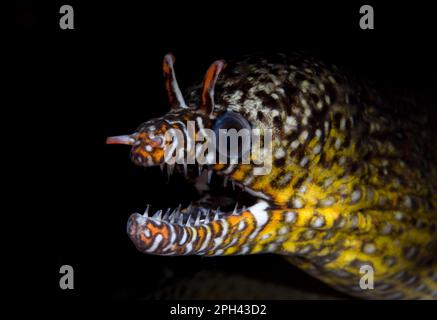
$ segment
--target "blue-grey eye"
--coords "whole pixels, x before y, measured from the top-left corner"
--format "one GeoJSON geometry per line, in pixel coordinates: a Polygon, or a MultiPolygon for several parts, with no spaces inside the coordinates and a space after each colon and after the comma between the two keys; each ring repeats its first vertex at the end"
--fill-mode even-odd
{"type": "Polygon", "coordinates": [[[231,111],[227,111],[216,120],[213,127],[214,132],[218,135],[219,129],[236,129],[237,131],[241,129],[246,129],[250,130],[251,126],[245,118],[239,114],[231,111]]]}
{"type": "Polygon", "coordinates": [[[246,156],[250,150],[250,131],[251,127],[248,121],[244,117],[237,113],[231,111],[227,111],[216,120],[213,126],[213,130],[217,139],[217,148],[220,155],[230,159],[230,163],[237,163],[239,159],[241,159],[243,154],[246,156]],[[232,133],[233,129],[237,132],[232,133]],[[237,142],[233,145],[232,141],[237,142]],[[247,132],[243,132],[242,128],[247,132]],[[220,132],[220,130],[226,130],[224,131],[220,132]]]}

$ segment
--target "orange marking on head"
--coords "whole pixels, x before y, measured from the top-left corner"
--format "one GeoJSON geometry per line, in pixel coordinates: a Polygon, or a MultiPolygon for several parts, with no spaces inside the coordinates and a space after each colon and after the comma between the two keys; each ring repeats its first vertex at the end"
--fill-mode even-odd
{"type": "Polygon", "coordinates": [[[174,101],[174,99],[172,93],[172,87],[171,80],[173,71],[172,71],[175,60],[174,56],[172,54],[168,54],[164,57],[163,64],[163,68],[164,76],[167,80],[165,83],[166,89],[168,94],[168,98],[171,105],[174,101]]]}
{"type": "Polygon", "coordinates": [[[214,96],[214,87],[220,72],[224,69],[226,65],[224,61],[220,60],[215,62],[211,65],[207,71],[205,76],[203,88],[201,96],[201,108],[208,112],[213,112],[214,100],[213,102],[214,96]]]}
{"type": "Polygon", "coordinates": [[[205,82],[202,93],[202,100],[205,101],[206,101],[208,95],[212,85],[213,85],[214,74],[215,75],[217,71],[217,65],[212,65],[208,70],[205,77],[205,82]]]}
{"type": "Polygon", "coordinates": [[[163,149],[155,149],[155,150],[151,155],[155,163],[161,163],[164,157],[164,153],[163,149]]]}

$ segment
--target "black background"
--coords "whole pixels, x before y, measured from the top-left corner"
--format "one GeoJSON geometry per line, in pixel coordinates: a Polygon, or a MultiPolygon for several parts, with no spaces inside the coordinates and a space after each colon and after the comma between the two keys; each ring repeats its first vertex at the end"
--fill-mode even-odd
{"type": "Polygon", "coordinates": [[[375,82],[377,86],[416,94],[435,102],[436,77],[435,20],[432,9],[423,3],[401,4],[397,2],[373,4],[375,12],[375,30],[360,30],[359,25],[359,7],[367,2],[325,4],[321,1],[297,5],[297,1],[239,2],[234,1],[179,3],[144,4],[121,2],[73,2],[42,4],[28,1],[17,5],[12,15],[15,72],[12,81],[16,86],[12,124],[26,134],[26,140],[11,151],[19,156],[14,160],[26,175],[20,182],[19,193],[28,192],[32,210],[27,225],[36,232],[25,239],[28,250],[17,250],[31,265],[41,267],[45,291],[59,299],[132,299],[144,297],[158,289],[168,277],[187,277],[201,270],[217,270],[297,287],[312,287],[330,293],[328,288],[288,265],[281,257],[270,255],[239,257],[158,257],[139,254],[127,237],[125,227],[128,216],[151,203],[157,208],[171,207],[188,200],[193,191],[176,176],[168,184],[158,168],[144,169],[134,166],[129,159],[129,147],[104,145],[106,136],[130,133],[143,121],[164,114],[168,108],[163,83],[161,67],[162,57],[172,51],[177,58],[176,71],[182,90],[201,78],[212,61],[254,52],[289,52],[302,49],[375,82]],[[60,30],[58,24],[60,4],[71,4],[75,10],[75,30],[60,30]],[[59,290],[59,267],[64,264],[73,265],[75,272],[75,290],[59,290]],[[43,240],[39,246],[28,245],[43,240]]]}

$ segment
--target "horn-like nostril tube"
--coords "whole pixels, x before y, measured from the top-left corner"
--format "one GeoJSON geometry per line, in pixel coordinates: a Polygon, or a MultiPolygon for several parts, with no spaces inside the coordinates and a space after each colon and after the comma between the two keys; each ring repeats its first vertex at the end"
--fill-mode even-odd
{"type": "Polygon", "coordinates": [[[106,144],[121,144],[132,145],[135,143],[135,139],[130,135],[120,135],[122,136],[118,136],[108,137],[106,140],[106,144]]]}

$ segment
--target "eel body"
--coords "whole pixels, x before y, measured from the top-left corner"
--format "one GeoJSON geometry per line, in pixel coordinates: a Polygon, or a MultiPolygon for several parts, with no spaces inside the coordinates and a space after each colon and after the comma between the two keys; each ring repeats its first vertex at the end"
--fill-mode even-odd
{"type": "MultiPolygon", "coordinates": [[[[200,201],[187,208],[132,215],[128,222],[128,233],[137,248],[144,253],[163,255],[240,255],[271,252],[286,256],[292,263],[324,282],[353,296],[370,299],[437,299],[437,178],[435,133],[425,111],[381,97],[377,92],[364,85],[355,83],[335,67],[298,54],[269,57],[248,57],[236,62],[217,61],[210,66],[202,84],[194,87],[183,96],[177,84],[171,54],[164,58],[164,76],[171,108],[164,116],[144,122],[133,134],[108,138],[107,142],[132,145],[131,158],[135,164],[147,167],[164,164],[164,150],[170,143],[164,134],[171,128],[179,128],[188,137],[187,120],[194,120],[196,130],[230,128],[273,129],[271,161],[273,167],[268,174],[254,175],[255,164],[213,164],[204,166],[254,199],[251,206],[228,210],[209,207],[200,201]],[[374,286],[363,289],[362,282],[366,270],[372,270],[374,286]]],[[[175,166],[190,175],[190,165],[175,166]]],[[[171,172],[174,166],[166,166],[171,172]]]]}

